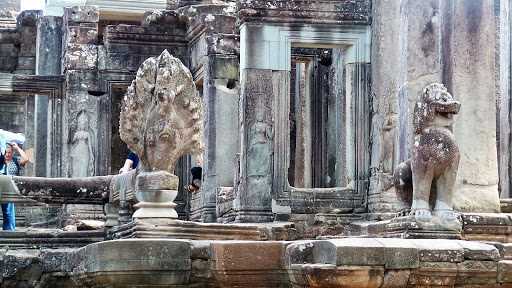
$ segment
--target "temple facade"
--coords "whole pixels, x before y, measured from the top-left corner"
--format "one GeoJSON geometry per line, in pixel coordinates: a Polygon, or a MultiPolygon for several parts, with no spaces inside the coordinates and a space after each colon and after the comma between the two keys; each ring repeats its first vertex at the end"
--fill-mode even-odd
{"type": "Polygon", "coordinates": [[[76,0],[48,1],[42,11],[21,11],[18,0],[2,1],[0,24],[0,128],[27,135],[25,147],[32,159],[24,170],[25,176],[50,177],[85,177],[117,174],[130,150],[118,135],[121,101],[143,61],[166,50],[189,68],[204,103],[204,141],[203,184],[199,191],[188,193],[181,188],[191,182],[190,168],[196,166],[196,155],[184,156],[179,160],[175,173],[181,179],[176,203],[180,219],[217,223],[291,221],[303,228],[321,222],[336,231],[357,220],[383,220],[393,218],[396,208],[392,174],[397,164],[410,157],[413,103],[426,85],[434,82],[443,83],[452,95],[464,104],[452,127],[460,152],[460,163],[455,186],[454,208],[462,212],[500,212],[500,198],[510,197],[510,15],[511,8],[507,1],[438,1],[359,0],[355,1],[201,1],[157,0],[140,2],[76,0]]]}

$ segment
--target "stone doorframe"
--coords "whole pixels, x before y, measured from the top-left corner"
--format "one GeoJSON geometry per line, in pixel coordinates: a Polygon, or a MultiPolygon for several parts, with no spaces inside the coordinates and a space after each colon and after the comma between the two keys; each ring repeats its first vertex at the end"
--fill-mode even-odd
{"type": "MultiPolygon", "coordinates": [[[[24,95],[46,95],[48,99],[48,109],[51,111],[61,111],[62,100],[64,96],[65,76],[50,76],[28,75],[20,75],[6,74],[2,73],[0,76],[0,92],[24,95]]],[[[48,149],[46,157],[44,157],[45,163],[38,163],[35,169],[37,175],[37,170],[44,172],[47,170],[56,171],[60,171],[61,157],[60,149],[48,149]],[[46,166],[44,167],[37,167],[39,166],[46,166]]],[[[61,147],[61,140],[60,136],[62,132],[60,126],[55,124],[61,122],[62,113],[52,114],[52,118],[48,120],[54,129],[49,129],[47,137],[48,137],[47,143],[41,144],[50,147],[61,147]]],[[[34,123],[45,124],[48,122],[35,119],[34,123]]],[[[41,129],[46,129],[46,127],[41,127],[41,129]]]]}
{"type": "MultiPolygon", "coordinates": [[[[369,72],[371,33],[370,26],[293,25],[276,25],[256,23],[244,23],[240,29],[241,44],[240,55],[241,80],[250,79],[244,76],[258,70],[271,72],[274,83],[270,99],[273,103],[271,112],[275,116],[273,150],[273,169],[271,177],[272,185],[271,199],[260,199],[259,207],[268,205],[271,201],[272,208],[266,211],[274,213],[301,213],[300,209],[307,209],[302,202],[308,199],[319,199],[319,193],[326,209],[334,210],[339,205],[353,211],[364,212],[366,201],[366,192],[368,184],[370,152],[370,85],[369,72]],[[291,187],[288,182],[289,150],[289,117],[282,117],[290,112],[290,87],[291,47],[326,48],[341,48],[345,50],[345,88],[347,99],[346,119],[347,147],[346,153],[349,182],[346,187],[326,188],[299,188],[291,187]]],[[[241,162],[242,170],[247,164],[247,151],[249,143],[247,131],[242,131],[241,162]]],[[[244,106],[258,95],[248,92],[242,93],[241,122],[246,121],[248,112],[244,106]]],[[[243,197],[239,197],[241,204],[237,210],[244,211],[243,197]]],[[[247,173],[241,170],[242,182],[247,180],[247,173]]],[[[249,197],[253,199],[251,191],[246,191],[249,197]]],[[[312,203],[307,206],[316,206],[320,203],[312,203]]],[[[246,206],[251,210],[252,202],[246,206]]]]}

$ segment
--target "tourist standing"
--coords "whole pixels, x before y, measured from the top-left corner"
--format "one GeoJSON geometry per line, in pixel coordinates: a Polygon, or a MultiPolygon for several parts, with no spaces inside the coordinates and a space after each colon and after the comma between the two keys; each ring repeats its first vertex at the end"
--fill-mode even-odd
{"type": "MultiPolygon", "coordinates": [[[[6,144],[5,153],[5,162],[1,170],[2,174],[6,175],[10,175],[19,176],[20,171],[29,159],[26,153],[15,142],[11,142],[6,144]],[[14,151],[12,150],[16,150],[20,156],[13,156],[14,151]]],[[[14,203],[2,203],[1,205],[3,216],[3,230],[15,230],[15,220],[14,203]]]]}

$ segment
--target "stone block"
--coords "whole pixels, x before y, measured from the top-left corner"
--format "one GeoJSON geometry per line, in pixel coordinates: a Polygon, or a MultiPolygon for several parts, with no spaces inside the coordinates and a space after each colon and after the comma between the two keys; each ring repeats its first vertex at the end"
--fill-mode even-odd
{"type": "Polygon", "coordinates": [[[470,241],[483,241],[496,242],[505,243],[510,242],[506,239],[508,239],[509,235],[502,235],[480,234],[464,234],[463,240],[470,241]]]}
{"type": "Polygon", "coordinates": [[[380,243],[385,247],[385,269],[395,269],[418,268],[419,266],[419,259],[418,248],[410,241],[406,239],[377,238],[376,240],[380,243]]]}
{"type": "Polygon", "coordinates": [[[3,281],[2,285],[5,285],[6,278],[9,278],[9,281],[13,287],[20,287],[26,281],[32,281],[41,277],[43,268],[42,260],[37,254],[38,250],[34,249],[32,250],[11,250],[7,251],[3,258],[3,281]]]}
{"type": "Polygon", "coordinates": [[[36,57],[20,57],[19,56],[18,61],[17,69],[26,70],[35,70],[36,62],[36,57]]]}
{"type": "Polygon", "coordinates": [[[99,8],[96,6],[75,6],[71,7],[66,7],[64,13],[64,22],[87,23],[87,22],[96,23],[99,21],[99,8]]]}
{"type": "Polygon", "coordinates": [[[204,260],[210,259],[210,245],[212,241],[204,240],[192,240],[191,243],[191,259],[206,259],[204,260]]]}
{"type": "Polygon", "coordinates": [[[16,70],[16,66],[17,68],[18,61],[17,57],[4,57],[0,56],[0,71],[5,71],[10,72],[16,70]]]}
{"type": "Polygon", "coordinates": [[[463,247],[456,242],[448,240],[428,239],[422,239],[420,240],[414,239],[410,240],[418,247],[420,262],[462,262],[464,259],[464,252],[463,247]]]}
{"type": "Polygon", "coordinates": [[[98,45],[76,44],[67,44],[66,48],[64,60],[64,70],[97,70],[98,66],[98,45]]]}
{"type": "Polygon", "coordinates": [[[98,75],[98,71],[84,70],[67,70],[66,77],[67,89],[71,90],[90,91],[98,91],[99,89],[98,75]]]}
{"type": "Polygon", "coordinates": [[[150,239],[135,240],[136,239],[109,241],[91,244],[85,247],[85,274],[101,285],[105,285],[122,287],[131,286],[140,286],[144,285],[151,286],[175,287],[178,285],[186,285],[189,281],[191,265],[190,254],[190,242],[185,240],[150,239]],[[123,278],[118,276],[123,274],[123,278]]]}
{"type": "Polygon", "coordinates": [[[343,265],[339,266],[328,264],[305,264],[301,266],[302,273],[308,281],[309,287],[351,287],[355,288],[360,287],[381,287],[384,281],[384,268],[381,266],[367,266],[343,265]]]}
{"type": "Polygon", "coordinates": [[[510,243],[500,243],[500,253],[503,259],[508,260],[512,260],[512,243],[508,242],[510,243]]]}
{"type": "Polygon", "coordinates": [[[246,241],[232,241],[230,242],[219,242],[211,243],[211,258],[215,263],[215,270],[243,270],[247,271],[256,270],[279,270],[284,269],[284,257],[287,244],[283,242],[246,241]]]}
{"type": "Polygon", "coordinates": [[[37,58],[37,75],[61,75],[62,43],[62,18],[55,16],[42,16],[37,25],[38,33],[37,58]]]}
{"type": "Polygon", "coordinates": [[[17,18],[17,26],[20,27],[31,26],[35,26],[39,18],[42,14],[42,10],[25,10],[20,13],[17,18]]]}
{"type": "Polygon", "coordinates": [[[385,288],[406,287],[411,273],[411,270],[407,269],[390,270],[386,269],[385,271],[383,285],[380,287],[385,288]]]}
{"type": "Polygon", "coordinates": [[[457,264],[457,276],[455,281],[455,285],[481,284],[488,285],[495,285],[496,281],[498,262],[488,261],[471,261],[466,260],[466,261],[457,264]]]}
{"type": "Polygon", "coordinates": [[[153,190],[159,190],[164,189],[177,190],[179,182],[178,177],[168,172],[162,171],[157,171],[155,172],[143,172],[138,174],[136,180],[136,185],[135,189],[138,191],[153,190]]]}
{"type": "Polygon", "coordinates": [[[208,67],[209,79],[238,79],[239,75],[239,61],[237,56],[233,56],[210,55],[208,58],[206,67],[208,67]]]}
{"type": "Polygon", "coordinates": [[[411,285],[413,287],[420,287],[424,286],[429,287],[433,287],[444,286],[453,287],[457,274],[457,263],[439,262],[421,262],[419,268],[411,270],[411,274],[410,276],[408,285],[411,285]]]}
{"type": "Polygon", "coordinates": [[[287,244],[285,242],[247,241],[242,242],[236,241],[216,243],[211,243],[211,260],[214,264],[212,270],[217,282],[222,287],[286,287],[289,283],[289,277],[284,265],[284,253],[287,244]]]}
{"type": "Polygon", "coordinates": [[[500,261],[500,254],[498,250],[495,246],[481,243],[477,242],[465,241],[455,241],[463,247],[464,254],[464,258],[470,260],[479,260],[483,261],[487,260],[492,261],[500,261]]]}
{"type": "Polygon", "coordinates": [[[41,252],[41,257],[43,261],[43,273],[56,272],[71,272],[73,269],[72,262],[67,260],[71,257],[71,249],[46,249],[41,252]]]}
{"type": "Polygon", "coordinates": [[[172,27],[181,26],[185,28],[185,24],[179,18],[179,14],[175,11],[147,11],[142,15],[141,20],[141,26],[145,27],[150,26],[172,27]]]}
{"type": "Polygon", "coordinates": [[[0,44],[19,44],[20,39],[21,35],[20,36],[19,30],[15,29],[10,30],[6,29],[0,33],[0,44]]]}
{"type": "Polygon", "coordinates": [[[18,47],[13,44],[0,44],[0,55],[2,55],[2,57],[17,57],[20,50],[19,47],[18,47]]]}
{"type": "Polygon", "coordinates": [[[99,42],[97,30],[97,27],[67,27],[67,31],[64,35],[63,43],[67,44],[71,43],[72,44],[88,44],[97,45],[99,42]]]}
{"type": "Polygon", "coordinates": [[[331,264],[340,265],[385,265],[385,246],[375,239],[367,238],[345,238],[343,239],[328,240],[315,242],[313,249],[313,263],[331,264]]]}
{"type": "Polygon", "coordinates": [[[109,54],[138,54],[143,55],[147,58],[160,55],[165,49],[172,55],[175,57],[188,55],[188,47],[185,45],[178,45],[174,46],[166,45],[147,45],[147,43],[133,44],[135,43],[108,43],[105,45],[106,52],[109,54]]]}
{"type": "Polygon", "coordinates": [[[315,241],[296,241],[291,244],[287,246],[285,254],[285,264],[288,268],[295,264],[313,263],[313,248],[315,241]]]}
{"type": "Polygon", "coordinates": [[[510,226],[512,223],[508,214],[486,213],[461,213],[463,226],[470,225],[496,226],[510,226]]]}
{"type": "Polygon", "coordinates": [[[19,55],[21,57],[35,57],[36,55],[36,44],[34,40],[34,42],[28,41],[30,42],[22,42],[20,46],[20,50],[19,55]]]}
{"type": "Polygon", "coordinates": [[[497,279],[499,283],[512,283],[512,261],[510,260],[503,260],[499,262],[498,263],[498,272],[497,279]]]}
{"type": "MultiPolygon", "coordinates": [[[[135,71],[137,71],[142,63],[147,59],[155,55],[147,55],[129,54],[107,53],[106,64],[106,69],[109,70],[135,71]]],[[[186,63],[187,55],[172,55],[184,63],[186,63]]]]}

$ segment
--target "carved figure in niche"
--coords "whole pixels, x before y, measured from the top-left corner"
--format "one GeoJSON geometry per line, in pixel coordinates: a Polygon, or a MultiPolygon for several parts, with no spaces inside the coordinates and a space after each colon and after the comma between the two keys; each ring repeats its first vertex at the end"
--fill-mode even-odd
{"type": "Polygon", "coordinates": [[[417,222],[428,222],[432,220],[432,216],[438,216],[443,222],[456,220],[456,216],[452,208],[453,190],[459,162],[459,152],[453,135],[449,128],[453,121],[453,115],[458,113],[460,108],[460,102],[454,100],[443,84],[430,84],[424,90],[416,102],[413,118],[413,138],[411,152],[411,158],[397,166],[393,176],[398,200],[397,205],[397,214],[404,216],[410,211],[417,222]]]}
{"type": "Polygon", "coordinates": [[[265,114],[263,108],[258,108],[256,111],[256,119],[250,128],[250,147],[248,151],[249,176],[269,176],[271,169],[271,156],[273,153],[272,144],[273,134],[274,136],[273,126],[264,122],[265,114]]]}
{"type": "Polygon", "coordinates": [[[384,173],[392,173],[394,167],[398,161],[397,153],[395,151],[397,145],[397,141],[398,111],[398,104],[394,100],[389,106],[389,110],[388,114],[385,118],[383,128],[383,154],[382,169],[384,173]]]}
{"type": "Polygon", "coordinates": [[[202,115],[202,102],[190,72],[179,59],[172,56],[165,49],[159,57],[152,57],[143,62],[137,73],[136,78],[128,88],[122,103],[120,118],[120,135],[122,140],[126,142],[129,148],[138,155],[140,159],[141,171],[163,171],[172,172],[179,158],[184,154],[193,155],[200,155],[204,149],[204,145],[202,141],[203,126],[202,115]]]}
{"type": "Polygon", "coordinates": [[[86,111],[84,109],[78,113],[77,120],[77,128],[73,135],[71,152],[72,174],[73,178],[94,176],[94,162],[93,145],[92,141],[94,141],[89,125],[89,118],[86,111]]]}

